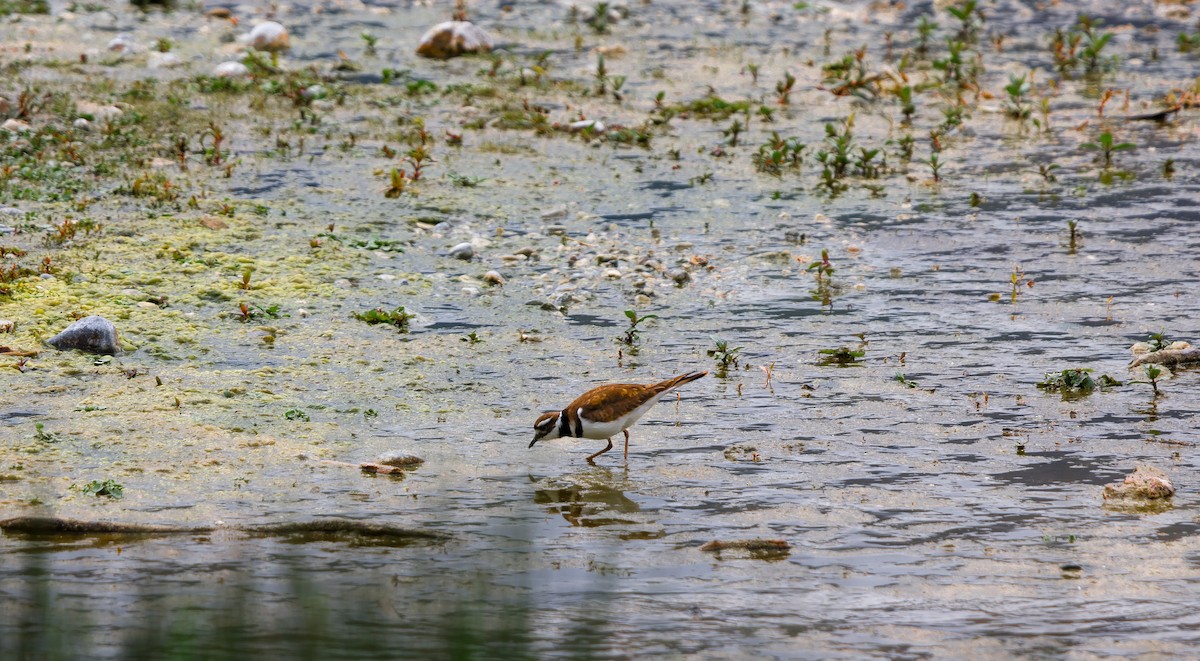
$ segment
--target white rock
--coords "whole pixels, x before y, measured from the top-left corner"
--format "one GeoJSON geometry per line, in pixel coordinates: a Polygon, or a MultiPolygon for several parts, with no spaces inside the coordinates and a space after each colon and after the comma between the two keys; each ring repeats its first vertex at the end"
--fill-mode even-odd
{"type": "Polygon", "coordinates": [[[416,51],[419,56],[437,59],[447,59],[465,54],[490,52],[494,48],[494,43],[490,35],[470,22],[464,21],[448,21],[433,26],[422,36],[416,51]]]}
{"type": "Polygon", "coordinates": [[[216,66],[213,70],[212,75],[221,78],[232,78],[243,77],[249,75],[249,71],[248,67],[240,62],[234,61],[226,61],[216,66]]]}
{"type": "Polygon", "coordinates": [[[570,124],[568,127],[572,132],[579,132],[589,128],[596,133],[603,133],[606,129],[605,125],[600,120],[580,120],[570,124]]]}
{"type": "Polygon", "coordinates": [[[87,119],[83,118],[78,118],[73,122],[73,126],[77,129],[83,131],[92,131],[92,124],[87,119]]]}
{"type": "Polygon", "coordinates": [[[239,39],[250,47],[262,51],[275,52],[285,50],[288,46],[289,35],[285,27],[277,22],[267,21],[256,26],[246,35],[239,39]]]}
{"type": "Polygon", "coordinates": [[[449,256],[466,261],[473,259],[475,252],[473,245],[468,242],[464,242],[457,245],[450,249],[449,256]]]}
{"type": "Polygon", "coordinates": [[[121,352],[118,333],[113,323],[102,317],[93,315],[81,319],[71,324],[59,334],[48,340],[49,344],[60,350],[79,349],[90,353],[114,355],[121,352]]]}
{"type": "Polygon", "coordinates": [[[135,53],[138,49],[131,35],[125,34],[121,34],[108,42],[107,47],[109,51],[120,53],[135,53]]]}
{"type": "Polygon", "coordinates": [[[620,270],[613,268],[604,270],[603,277],[610,279],[618,279],[622,277],[622,274],[620,270]]]}
{"type": "Polygon", "coordinates": [[[152,69],[169,68],[174,68],[183,65],[183,61],[176,55],[170,52],[164,53],[155,51],[150,53],[148,61],[148,67],[152,69]]]}
{"type": "Polygon", "coordinates": [[[77,112],[83,114],[92,115],[95,121],[106,122],[117,118],[123,115],[123,111],[119,108],[113,105],[106,105],[85,101],[81,101],[76,104],[77,112]]]}

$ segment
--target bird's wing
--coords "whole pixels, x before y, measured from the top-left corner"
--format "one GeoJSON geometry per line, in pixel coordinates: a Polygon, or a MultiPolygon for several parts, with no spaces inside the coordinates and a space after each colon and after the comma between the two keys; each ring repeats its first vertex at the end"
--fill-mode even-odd
{"type": "Polygon", "coordinates": [[[568,409],[573,412],[580,410],[583,417],[593,421],[606,422],[615,420],[644,404],[658,394],[652,389],[646,386],[637,384],[612,384],[596,388],[583,394],[569,405],[568,409]]]}

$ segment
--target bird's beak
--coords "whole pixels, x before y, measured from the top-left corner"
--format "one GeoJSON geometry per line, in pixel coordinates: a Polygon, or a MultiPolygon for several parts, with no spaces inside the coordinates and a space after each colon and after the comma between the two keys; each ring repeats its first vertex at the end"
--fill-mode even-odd
{"type": "Polygon", "coordinates": [[[539,439],[539,437],[535,436],[528,446],[528,448],[532,448],[536,443],[539,439]]]}

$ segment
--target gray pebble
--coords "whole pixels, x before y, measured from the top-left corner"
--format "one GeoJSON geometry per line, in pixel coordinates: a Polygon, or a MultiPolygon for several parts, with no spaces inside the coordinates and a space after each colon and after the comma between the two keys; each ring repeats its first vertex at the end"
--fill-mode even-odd
{"type": "Polygon", "coordinates": [[[450,249],[449,256],[458,259],[469,261],[475,256],[475,251],[473,247],[470,243],[465,242],[457,245],[450,249]]]}
{"type": "Polygon", "coordinates": [[[680,268],[676,268],[668,271],[667,276],[673,280],[678,285],[682,286],[691,280],[690,273],[684,269],[680,268]]]}
{"type": "Polygon", "coordinates": [[[550,225],[545,228],[546,233],[549,235],[553,235],[558,236],[565,235],[566,231],[565,227],[561,225],[550,225]]]}
{"type": "Polygon", "coordinates": [[[89,353],[113,355],[121,353],[118,334],[117,330],[112,322],[100,316],[92,315],[79,320],[71,324],[59,334],[48,340],[49,344],[60,350],[69,350],[78,349],[89,353]]]}

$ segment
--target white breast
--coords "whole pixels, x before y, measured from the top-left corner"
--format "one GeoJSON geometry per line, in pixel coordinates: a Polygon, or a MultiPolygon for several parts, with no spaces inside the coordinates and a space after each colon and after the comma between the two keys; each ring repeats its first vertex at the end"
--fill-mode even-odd
{"type": "Polygon", "coordinates": [[[580,415],[580,418],[583,422],[583,437],[591,439],[607,439],[616,435],[634,424],[651,408],[655,405],[661,396],[661,395],[652,398],[625,416],[609,422],[597,422],[580,415]]]}

